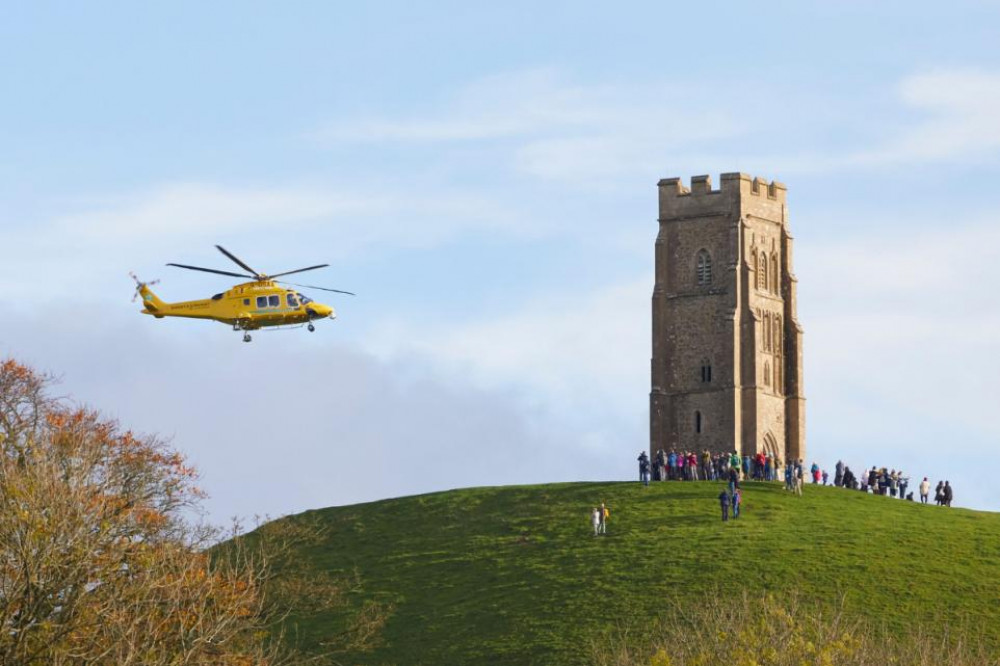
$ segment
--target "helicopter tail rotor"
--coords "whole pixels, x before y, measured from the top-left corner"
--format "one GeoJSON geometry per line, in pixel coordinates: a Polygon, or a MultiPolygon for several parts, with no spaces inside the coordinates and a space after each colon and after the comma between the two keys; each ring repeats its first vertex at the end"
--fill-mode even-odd
{"type": "Polygon", "coordinates": [[[141,282],[134,272],[129,272],[129,276],[135,281],[136,285],[132,300],[133,304],[137,300],[144,287],[152,286],[157,284],[161,281],[158,279],[148,282],[141,282]]]}

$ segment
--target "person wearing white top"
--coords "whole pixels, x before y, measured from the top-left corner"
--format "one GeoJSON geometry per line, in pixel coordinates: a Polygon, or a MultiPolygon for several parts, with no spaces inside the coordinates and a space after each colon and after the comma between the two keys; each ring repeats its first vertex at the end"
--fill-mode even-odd
{"type": "Polygon", "coordinates": [[[930,488],[930,483],[927,477],[924,478],[919,487],[921,502],[922,503],[926,504],[928,501],[929,492],[930,488]]]}

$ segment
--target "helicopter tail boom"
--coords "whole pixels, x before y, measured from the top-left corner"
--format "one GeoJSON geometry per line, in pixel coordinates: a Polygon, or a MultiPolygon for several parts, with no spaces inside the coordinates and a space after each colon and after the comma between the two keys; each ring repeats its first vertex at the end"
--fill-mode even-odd
{"type": "Polygon", "coordinates": [[[138,291],[142,298],[145,309],[148,313],[156,315],[162,316],[162,311],[166,309],[167,304],[160,299],[146,284],[140,284],[138,291]]]}

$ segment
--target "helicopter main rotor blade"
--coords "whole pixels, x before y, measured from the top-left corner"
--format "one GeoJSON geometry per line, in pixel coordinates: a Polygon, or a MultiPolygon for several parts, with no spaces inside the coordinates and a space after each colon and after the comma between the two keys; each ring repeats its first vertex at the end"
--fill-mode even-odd
{"type": "Polygon", "coordinates": [[[256,279],[257,275],[251,275],[239,274],[232,272],[193,266],[173,263],[169,263],[165,265],[193,270],[229,276],[244,278],[256,279]]]}
{"type": "Polygon", "coordinates": [[[238,265],[245,270],[253,274],[254,278],[261,275],[258,271],[254,270],[234,255],[229,252],[220,245],[216,245],[216,248],[222,253],[238,265]]]}
{"type": "Polygon", "coordinates": [[[281,283],[304,288],[321,290],[331,292],[344,294],[349,295],[356,296],[356,294],[352,292],[316,286],[293,283],[282,281],[275,281],[281,283]]]}
{"type": "Polygon", "coordinates": [[[317,269],[330,266],[327,264],[323,264],[321,265],[317,265],[305,268],[303,268],[271,275],[268,277],[272,278],[303,272],[317,269]]]}

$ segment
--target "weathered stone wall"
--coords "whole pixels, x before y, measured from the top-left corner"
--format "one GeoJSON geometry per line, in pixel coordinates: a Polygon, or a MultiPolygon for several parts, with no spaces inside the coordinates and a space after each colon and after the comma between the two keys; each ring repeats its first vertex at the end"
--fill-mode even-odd
{"type": "Polygon", "coordinates": [[[723,174],[719,189],[713,190],[709,176],[694,177],[689,190],[676,177],[659,182],[659,233],[656,239],[650,410],[650,454],[662,449],[756,452],[769,445],[781,455],[804,456],[804,404],[801,392],[801,332],[795,316],[795,278],[791,271],[791,237],[787,231],[786,187],[737,173],[723,174]]]}

